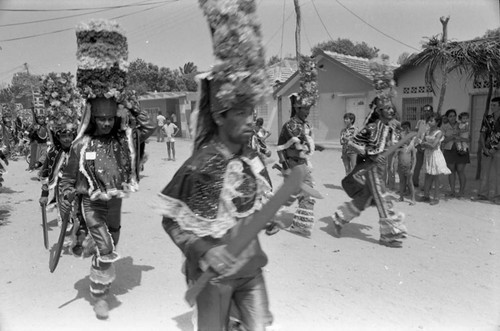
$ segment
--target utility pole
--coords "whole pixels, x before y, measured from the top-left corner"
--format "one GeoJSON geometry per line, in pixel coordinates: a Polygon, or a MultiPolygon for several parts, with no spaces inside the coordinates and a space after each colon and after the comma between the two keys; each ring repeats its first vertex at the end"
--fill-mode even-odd
{"type": "Polygon", "coordinates": [[[295,33],[296,53],[296,58],[297,64],[299,63],[300,59],[300,41],[301,21],[301,16],[299,0],[294,0],[294,4],[296,15],[296,29],[295,33]]]}

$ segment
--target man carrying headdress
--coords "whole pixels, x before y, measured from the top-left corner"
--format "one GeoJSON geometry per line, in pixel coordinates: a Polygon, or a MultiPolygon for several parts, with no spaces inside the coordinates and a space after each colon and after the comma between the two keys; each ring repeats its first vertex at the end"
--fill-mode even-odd
{"type": "Polygon", "coordinates": [[[380,237],[379,244],[389,247],[402,247],[402,238],[406,238],[407,230],[403,223],[404,213],[395,213],[391,202],[386,198],[384,176],[387,165],[387,160],[383,154],[389,145],[396,142],[397,136],[395,128],[390,125],[390,121],[394,118],[395,112],[391,99],[394,95],[393,86],[392,71],[388,70],[386,65],[379,65],[375,63],[371,70],[374,77],[374,83],[377,96],[371,104],[372,110],[365,123],[365,127],[351,139],[348,145],[361,155],[355,168],[347,177],[354,179],[354,184],[363,186],[355,194],[351,196],[352,200],[341,205],[333,214],[335,236],[340,237],[342,226],[361,214],[361,212],[369,206],[374,204],[378,210],[379,216],[380,237]]]}
{"type": "Polygon", "coordinates": [[[82,214],[89,232],[88,240],[90,248],[95,243],[95,248],[90,271],[90,292],[95,301],[94,308],[97,318],[107,319],[109,307],[106,300],[109,293],[111,284],[115,278],[115,271],[113,263],[120,258],[115,249],[120,235],[122,198],[138,190],[138,145],[154,132],[154,128],[148,124],[148,115],[140,109],[135,94],[125,91],[127,64],[127,40],[118,24],[112,21],[93,20],[86,24],[80,25],[77,29],[78,58],[77,85],[87,102],[78,135],[71,147],[68,162],[60,182],[61,207],[64,207],[63,214],[67,214],[76,196],[80,196],[82,214]]]}
{"type": "MultiPolygon", "coordinates": [[[[76,136],[82,100],[80,95],[72,82],[73,76],[69,73],[51,73],[43,77],[41,88],[41,94],[44,101],[49,121],[48,124],[52,139],[52,143],[48,150],[45,161],[40,169],[39,174],[42,184],[41,196],[39,200],[40,205],[44,208],[54,206],[58,214],[58,221],[61,222],[62,220],[58,206],[60,200],[59,191],[59,181],[66,165],[71,144],[76,136]],[[53,192],[52,196],[49,192],[53,192]]],[[[67,231],[68,239],[65,244],[73,246],[77,243],[72,241],[70,235],[73,230],[78,230],[71,227],[67,231]]],[[[73,219],[70,224],[74,224],[73,219]]],[[[75,227],[79,224],[75,222],[75,227]]]]}
{"type": "Polygon", "coordinates": [[[271,188],[267,171],[262,160],[257,153],[248,147],[248,141],[253,133],[253,109],[268,93],[264,56],[259,27],[256,17],[254,1],[200,1],[200,5],[208,19],[213,38],[215,55],[218,62],[211,71],[200,78],[198,110],[194,114],[195,137],[193,154],[180,168],[167,186],[163,189],[158,207],[163,217],[162,224],[165,230],[185,256],[184,272],[189,286],[195,283],[207,268],[212,268],[219,276],[208,283],[196,298],[195,330],[229,330],[231,307],[237,308],[241,324],[245,330],[262,330],[272,322],[262,268],[267,264],[267,257],[261,248],[258,238],[254,238],[242,253],[236,257],[226,251],[226,245],[239,236],[237,224],[260,209],[271,192],[271,188]]]}

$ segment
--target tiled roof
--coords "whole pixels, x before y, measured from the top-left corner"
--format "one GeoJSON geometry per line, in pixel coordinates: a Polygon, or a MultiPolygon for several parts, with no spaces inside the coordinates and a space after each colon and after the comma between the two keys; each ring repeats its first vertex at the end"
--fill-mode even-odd
{"type": "MultiPolygon", "coordinates": [[[[351,69],[364,76],[371,80],[372,76],[370,75],[369,64],[370,60],[364,58],[346,55],[328,51],[323,51],[326,55],[340,62],[351,69]]],[[[394,70],[399,66],[391,65],[394,70]]]]}
{"type": "Polygon", "coordinates": [[[269,80],[273,86],[277,82],[282,83],[286,81],[297,69],[297,64],[295,60],[286,59],[282,61],[274,64],[268,67],[267,73],[269,80]]]}
{"type": "Polygon", "coordinates": [[[164,99],[173,99],[187,96],[188,92],[148,92],[147,94],[139,97],[139,100],[145,100],[164,99]]]}

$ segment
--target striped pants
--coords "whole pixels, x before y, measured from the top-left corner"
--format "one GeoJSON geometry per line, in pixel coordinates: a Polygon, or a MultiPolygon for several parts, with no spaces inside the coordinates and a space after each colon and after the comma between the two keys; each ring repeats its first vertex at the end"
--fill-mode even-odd
{"type": "Polygon", "coordinates": [[[392,202],[388,201],[385,196],[385,186],[382,179],[385,169],[385,163],[377,163],[376,166],[369,168],[364,175],[365,185],[363,191],[352,200],[341,205],[334,214],[334,219],[344,224],[348,223],[357,216],[365,209],[374,203],[379,213],[379,226],[381,239],[386,240],[396,239],[407,233],[407,229],[403,223],[404,214],[394,212],[392,202]]]}
{"type": "MultiPolygon", "coordinates": [[[[311,232],[315,222],[314,215],[314,209],[315,199],[307,195],[302,193],[298,198],[298,206],[295,212],[290,230],[294,232],[300,233],[306,236],[311,236],[311,232]]],[[[305,179],[304,178],[304,183],[314,188],[313,178],[312,177],[310,168],[308,168],[305,179]]]]}

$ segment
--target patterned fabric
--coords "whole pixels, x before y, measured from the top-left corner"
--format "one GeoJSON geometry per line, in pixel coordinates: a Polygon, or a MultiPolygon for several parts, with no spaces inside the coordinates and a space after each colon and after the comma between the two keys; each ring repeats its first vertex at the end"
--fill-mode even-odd
{"type": "Polygon", "coordinates": [[[271,190],[266,171],[262,162],[255,152],[238,156],[230,154],[222,144],[213,142],[203,148],[182,166],[160,196],[162,200],[156,207],[162,215],[174,219],[183,230],[192,232],[198,236],[210,236],[216,238],[221,238],[234,226],[239,219],[249,216],[261,208],[263,203],[267,200],[266,196],[271,190]]]}
{"type": "Polygon", "coordinates": [[[285,154],[285,158],[292,158],[298,161],[302,164],[307,163],[307,159],[313,154],[315,146],[312,137],[312,130],[308,122],[303,122],[299,119],[293,116],[289,121],[284,124],[279,136],[277,150],[281,151],[285,154]]]}
{"type": "Polygon", "coordinates": [[[352,126],[351,127],[345,128],[342,129],[340,135],[340,142],[342,146],[342,153],[347,154],[347,153],[352,154],[357,152],[353,150],[348,147],[348,142],[357,134],[358,130],[356,127],[352,126]]]}
{"type": "Polygon", "coordinates": [[[356,145],[361,149],[364,149],[367,155],[375,155],[380,153],[384,151],[389,143],[394,143],[396,140],[396,136],[394,130],[390,126],[385,124],[382,121],[378,120],[368,124],[357,134],[352,138],[352,142],[356,145]]]}
{"type": "Polygon", "coordinates": [[[128,144],[127,138],[125,134],[119,132],[118,137],[109,136],[95,137],[88,140],[81,150],[81,165],[80,169],[87,178],[89,182],[89,195],[93,201],[101,198],[106,200],[112,197],[124,197],[130,192],[136,191],[138,187],[135,169],[135,154],[128,144]]]}

